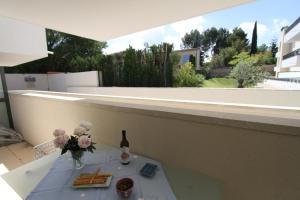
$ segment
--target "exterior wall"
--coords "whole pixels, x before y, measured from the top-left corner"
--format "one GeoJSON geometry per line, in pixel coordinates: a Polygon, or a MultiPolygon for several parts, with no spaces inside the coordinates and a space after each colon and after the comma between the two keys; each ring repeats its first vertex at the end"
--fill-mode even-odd
{"type": "Polygon", "coordinates": [[[66,74],[66,81],[67,87],[74,87],[78,86],[85,87],[95,87],[99,86],[98,71],[89,71],[87,72],[69,73],[66,74]]]}
{"type": "Polygon", "coordinates": [[[88,71],[90,72],[71,73],[67,73],[45,74],[6,74],[6,78],[7,82],[8,90],[38,90],[64,92],[68,91],[69,87],[79,86],[84,87],[98,87],[99,85],[98,71],[88,71]],[[36,81],[32,83],[28,83],[23,79],[27,76],[31,76],[36,78],[36,81]]]}
{"type": "Polygon", "coordinates": [[[179,66],[184,64],[186,63],[182,63],[183,56],[186,55],[190,55],[191,57],[191,55],[195,57],[196,69],[196,70],[200,70],[200,49],[198,48],[190,48],[192,49],[187,49],[177,50],[173,52],[180,56],[180,60],[178,64],[179,66]]]}
{"type": "Polygon", "coordinates": [[[298,73],[291,73],[300,66],[300,56],[293,52],[300,48],[300,33],[299,29],[300,25],[300,16],[295,22],[288,27],[286,27],[282,28],[281,33],[279,48],[279,50],[276,56],[277,56],[277,66],[273,69],[276,73],[276,78],[299,78],[298,73]]]}
{"type": "Polygon", "coordinates": [[[48,77],[49,91],[51,91],[63,92],[67,91],[66,76],[66,74],[64,73],[59,73],[55,74],[48,74],[48,77]]]}
{"type": "Polygon", "coordinates": [[[297,26],[294,26],[285,36],[285,40],[286,42],[290,42],[290,43],[298,40],[299,42],[300,30],[299,32],[300,28],[300,22],[299,24],[300,17],[293,23],[299,23],[295,25],[297,26]]]}
{"type": "Polygon", "coordinates": [[[47,74],[6,74],[5,73],[8,90],[48,90],[48,81],[47,74]],[[30,76],[35,77],[36,81],[31,83],[25,82],[25,78],[26,76],[30,76]]]}
{"type": "Polygon", "coordinates": [[[135,109],[91,103],[85,103],[78,101],[62,101],[14,94],[10,94],[11,105],[16,129],[22,133],[27,141],[34,145],[36,145],[53,138],[52,133],[54,129],[59,128],[66,129],[67,133],[71,133],[81,120],[87,120],[93,123],[92,135],[95,142],[118,146],[121,139],[121,130],[126,128],[132,151],[161,161],[168,164],[211,176],[224,183],[224,200],[260,200],[271,199],[275,200],[300,198],[300,187],[299,183],[300,175],[300,139],[299,135],[284,134],[291,129],[299,134],[299,128],[284,127],[273,125],[266,125],[264,130],[260,130],[261,123],[253,124],[253,128],[245,128],[248,122],[241,122],[233,120],[227,120],[221,126],[215,118],[199,117],[151,110],[135,109]]]}
{"type": "Polygon", "coordinates": [[[282,57],[283,56],[287,54],[292,51],[292,44],[288,43],[284,43],[284,39],[282,42],[283,46],[282,53],[280,53],[282,57]]]}

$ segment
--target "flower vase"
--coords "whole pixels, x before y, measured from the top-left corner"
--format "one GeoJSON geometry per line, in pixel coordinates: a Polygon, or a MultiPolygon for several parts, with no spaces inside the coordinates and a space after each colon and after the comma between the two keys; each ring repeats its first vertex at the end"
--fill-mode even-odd
{"type": "Polygon", "coordinates": [[[68,160],[72,160],[72,158],[73,160],[72,155],[70,151],[67,151],[67,152],[63,154],[65,159],[68,160]]]}
{"type": "Polygon", "coordinates": [[[72,156],[73,160],[73,165],[74,169],[77,169],[78,170],[83,168],[84,166],[84,151],[71,151],[72,156]]]}

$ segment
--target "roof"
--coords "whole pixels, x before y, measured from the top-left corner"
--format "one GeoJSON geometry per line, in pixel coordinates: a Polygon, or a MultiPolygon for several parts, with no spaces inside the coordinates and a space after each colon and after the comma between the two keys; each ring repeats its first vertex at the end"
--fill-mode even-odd
{"type": "Polygon", "coordinates": [[[87,38],[104,41],[140,31],[201,15],[211,12],[239,5],[245,3],[255,1],[253,0],[184,0],[150,0],[91,0],[87,1],[79,0],[53,0],[49,1],[33,0],[29,1],[19,0],[0,0],[0,15],[30,23],[55,30],[87,38]],[[185,5],[193,5],[191,6],[183,6],[185,5]]]}

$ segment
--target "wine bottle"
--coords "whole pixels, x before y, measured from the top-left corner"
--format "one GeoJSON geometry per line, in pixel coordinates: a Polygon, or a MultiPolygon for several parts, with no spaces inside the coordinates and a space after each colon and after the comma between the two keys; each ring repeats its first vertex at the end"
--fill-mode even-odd
{"type": "Polygon", "coordinates": [[[126,130],[122,130],[122,139],[120,144],[121,152],[121,163],[124,165],[128,165],[130,161],[129,145],[129,143],[126,137],[126,130]]]}

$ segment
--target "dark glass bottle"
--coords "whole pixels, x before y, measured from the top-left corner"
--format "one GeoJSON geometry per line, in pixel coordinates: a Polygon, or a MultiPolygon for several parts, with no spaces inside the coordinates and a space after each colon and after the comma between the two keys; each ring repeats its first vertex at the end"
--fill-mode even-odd
{"type": "Polygon", "coordinates": [[[130,160],[129,145],[129,143],[126,137],[126,131],[124,130],[122,130],[122,139],[120,143],[121,153],[121,163],[125,165],[129,164],[130,160]]]}

